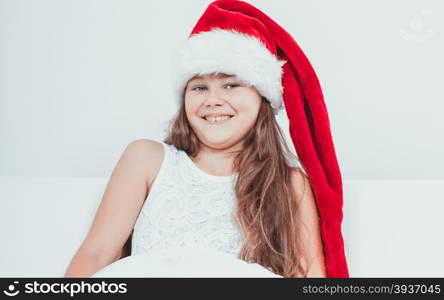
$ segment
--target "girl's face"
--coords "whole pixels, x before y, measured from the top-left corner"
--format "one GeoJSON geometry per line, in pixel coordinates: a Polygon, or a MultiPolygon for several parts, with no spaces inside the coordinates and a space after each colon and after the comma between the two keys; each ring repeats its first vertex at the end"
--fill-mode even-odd
{"type": "Polygon", "coordinates": [[[185,90],[184,98],[186,114],[189,122],[196,135],[203,144],[209,147],[219,149],[225,149],[233,146],[241,142],[243,138],[251,129],[256,121],[261,102],[261,96],[254,87],[249,86],[235,77],[227,74],[220,73],[216,75],[215,74],[196,76],[189,80],[185,90]]]}

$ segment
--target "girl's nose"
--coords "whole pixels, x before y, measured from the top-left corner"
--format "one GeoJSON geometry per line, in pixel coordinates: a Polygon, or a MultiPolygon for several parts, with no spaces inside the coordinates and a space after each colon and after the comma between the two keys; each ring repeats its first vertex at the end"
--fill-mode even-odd
{"type": "Polygon", "coordinates": [[[224,92],[214,88],[212,89],[210,89],[205,100],[205,105],[215,105],[220,104],[220,105],[224,104],[225,100],[225,98],[223,93],[224,92]]]}

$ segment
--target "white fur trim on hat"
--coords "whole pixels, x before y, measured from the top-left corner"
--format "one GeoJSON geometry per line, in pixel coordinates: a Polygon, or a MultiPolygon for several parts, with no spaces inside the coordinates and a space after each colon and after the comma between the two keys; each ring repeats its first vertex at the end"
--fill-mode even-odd
{"type": "Polygon", "coordinates": [[[212,30],[193,35],[184,42],[172,58],[172,77],[175,93],[176,101],[180,106],[183,95],[183,91],[187,83],[193,76],[198,75],[210,74],[216,72],[236,75],[239,79],[247,84],[255,87],[261,95],[267,98],[276,114],[283,108],[282,101],[282,67],[286,62],[285,60],[281,61],[267,49],[265,45],[258,39],[252,36],[233,30],[224,30],[216,28],[212,30]]]}

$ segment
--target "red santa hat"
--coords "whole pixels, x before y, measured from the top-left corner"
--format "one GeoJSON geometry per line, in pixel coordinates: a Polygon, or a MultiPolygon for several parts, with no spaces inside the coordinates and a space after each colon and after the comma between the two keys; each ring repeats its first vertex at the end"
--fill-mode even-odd
{"type": "Polygon", "coordinates": [[[216,72],[234,74],[241,80],[255,87],[262,96],[266,97],[276,115],[284,106],[289,122],[289,132],[300,162],[311,182],[320,217],[320,227],[325,256],[327,277],[349,277],[344,250],[344,243],[341,231],[343,198],[342,181],[330,129],[329,117],[318,78],[308,59],[291,35],[264,13],[246,2],[235,0],[219,0],[211,3],[198,21],[194,28],[173,59],[173,80],[177,104],[180,106],[187,81],[197,74],[202,75],[216,72]]]}

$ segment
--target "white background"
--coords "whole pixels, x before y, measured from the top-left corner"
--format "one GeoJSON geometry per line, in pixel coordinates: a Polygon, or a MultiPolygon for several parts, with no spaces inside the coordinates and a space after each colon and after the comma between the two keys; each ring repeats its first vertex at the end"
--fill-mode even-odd
{"type": "MultiPolygon", "coordinates": [[[[163,139],[166,126],[176,109],[170,81],[170,57],[175,47],[187,36],[210,1],[195,0],[181,1],[54,1],[0,0],[0,234],[5,242],[0,249],[0,276],[61,276],[74,252],[85,236],[111,171],[128,143],[138,138],[163,139]]],[[[247,1],[265,12],[291,33],[310,60],[320,80],[329,114],[333,137],[344,183],[344,238],[351,276],[442,276],[444,243],[442,239],[444,187],[444,101],[442,85],[444,64],[444,1],[381,1],[326,0],[268,1],[251,0],[247,1]]],[[[288,127],[285,115],[279,115],[279,121],[284,129],[288,127]]]]}

